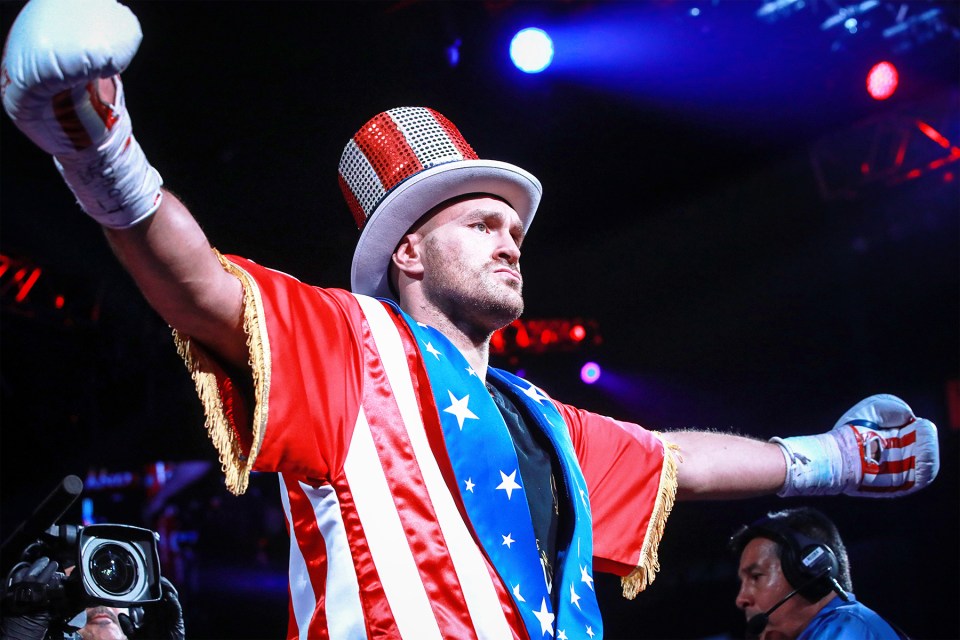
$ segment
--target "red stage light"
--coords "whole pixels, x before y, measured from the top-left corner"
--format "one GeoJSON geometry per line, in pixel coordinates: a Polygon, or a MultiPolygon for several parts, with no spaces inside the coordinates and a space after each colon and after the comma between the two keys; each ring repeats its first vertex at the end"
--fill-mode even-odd
{"type": "Polygon", "coordinates": [[[876,100],[884,100],[890,97],[895,91],[898,85],[898,73],[896,67],[889,62],[883,61],[873,66],[867,76],[866,84],[868,93],[876,100]]]}
{"type": "Polygon", "coordinates": [[[578,324],[573,326],[570,330],[569,335],[572,340],[576,342],[582,341],[586,336],[586,330],[582,325],[578,324]]]}

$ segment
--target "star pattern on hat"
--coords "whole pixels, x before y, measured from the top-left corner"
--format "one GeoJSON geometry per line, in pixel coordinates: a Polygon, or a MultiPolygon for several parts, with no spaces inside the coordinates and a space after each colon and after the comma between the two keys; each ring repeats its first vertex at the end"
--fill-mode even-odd
{"type": "Polygon", "coordinates": [[[502,480],[501,484],[496,487],[497,490],[505,490],[509,501],[512,497],[512,492],[516,489],[521,489],[521,486],[514,481],[518,470],[514,470],[509,476],[500,469],[500,473],[502,480]]]}

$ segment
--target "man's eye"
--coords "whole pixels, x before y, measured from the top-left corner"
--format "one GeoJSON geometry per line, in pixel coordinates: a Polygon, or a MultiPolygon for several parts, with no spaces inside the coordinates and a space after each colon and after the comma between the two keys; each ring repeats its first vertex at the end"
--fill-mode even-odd
{"type": "Polygon", "coordinates": [[[486,224],[482,222],[477,222],[472,225],[473,227],[482,232],[486,232],[488,228],[486,224]]]}

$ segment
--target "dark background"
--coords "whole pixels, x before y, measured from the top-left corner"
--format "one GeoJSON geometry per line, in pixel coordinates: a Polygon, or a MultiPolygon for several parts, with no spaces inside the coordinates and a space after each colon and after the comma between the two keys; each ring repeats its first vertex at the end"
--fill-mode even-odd
{"type": "MultiPolygon", "coordinates": [[[[856,595],[918,638],[958,638],[960,495],[957,476],[960,396],[960,175],[960,23],[957,2],[879,2],[860,16],[856,32],[828,23],[843,9],[868,4],[805,0],[766,20],[759,0],[623,2],[410,2],[131,2],[146,37],[124,80],[136,135],[168,186],[184,198],[216,246],[325,286],[347,287],[356,231],[337,188],[336,165],[346,140],[374,113],[400,105],[429,105],[451,118],[481,156],[516,163],[540,177],[546,191],[523,254],[529,319],[578,317],[595,320],[604,341],[571,351],[498,358],[497,364],[521,370],[559,399],[658,429],[692,427],[735,431],[760,437],[826,432],[847,408],[872,393],[896,393],[939,426],[942,467],[937,481],[921,493],[895,500],[832,498],[677,504],[667,525],[658,580],[632,603],[620,598],[616,580],[597,579],[608,638],[724,638],[742,635],[743,621],[734,606],[736,564],[723,545],[735,527],[777,507],[812,504],[836,519],[849,548],[856,595]],[[505,51],[513,31],[530,24],[555,29],[558,53],[548,72],[529,77],[511,67],[505,51]],[[883,58],[900,68],[901,86],[886,102],[873,101],[863,88],[866,71],[883,58]],[[577,374],[587,358],[603,365],[601,382],[586,387],[577,374]],[[922,132],[920,122],[939,132],[944,146],[922,132]]],[[[160,530],[166,571],[181,588],[190,638],[279,638],[286,629],[285,535],[274,476],[255,475],[248,496],[226,494],[197,400],[165,327],[115,262],[96,224],[80,213],[52,166],[4,117],[0,126],[0,248],[2,252],[2,399],[0,528],[4,539],[69,472],[86,479],[87,517],[160,530]],[[38,268],[39,277],[23,300],[24,280],[38,268]]],[[[0,3],[4,35],[23,3],[0,3]]],[[[78,501],[63,521],[84,517],[78,501]]]]}

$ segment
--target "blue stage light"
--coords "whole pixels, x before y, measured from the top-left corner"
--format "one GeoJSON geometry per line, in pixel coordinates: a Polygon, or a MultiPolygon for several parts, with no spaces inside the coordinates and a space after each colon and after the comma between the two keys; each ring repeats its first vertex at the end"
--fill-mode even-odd
{"type": "Polygon", "coordinates": [[[554,52],[553,43],[549,35],[544,31],[538,28],[525,28],[517,33],[513,38],[510,45],[510,56],[516,67],[527,73],[539,73],[549,66],[553,58],[554,52]]]}

